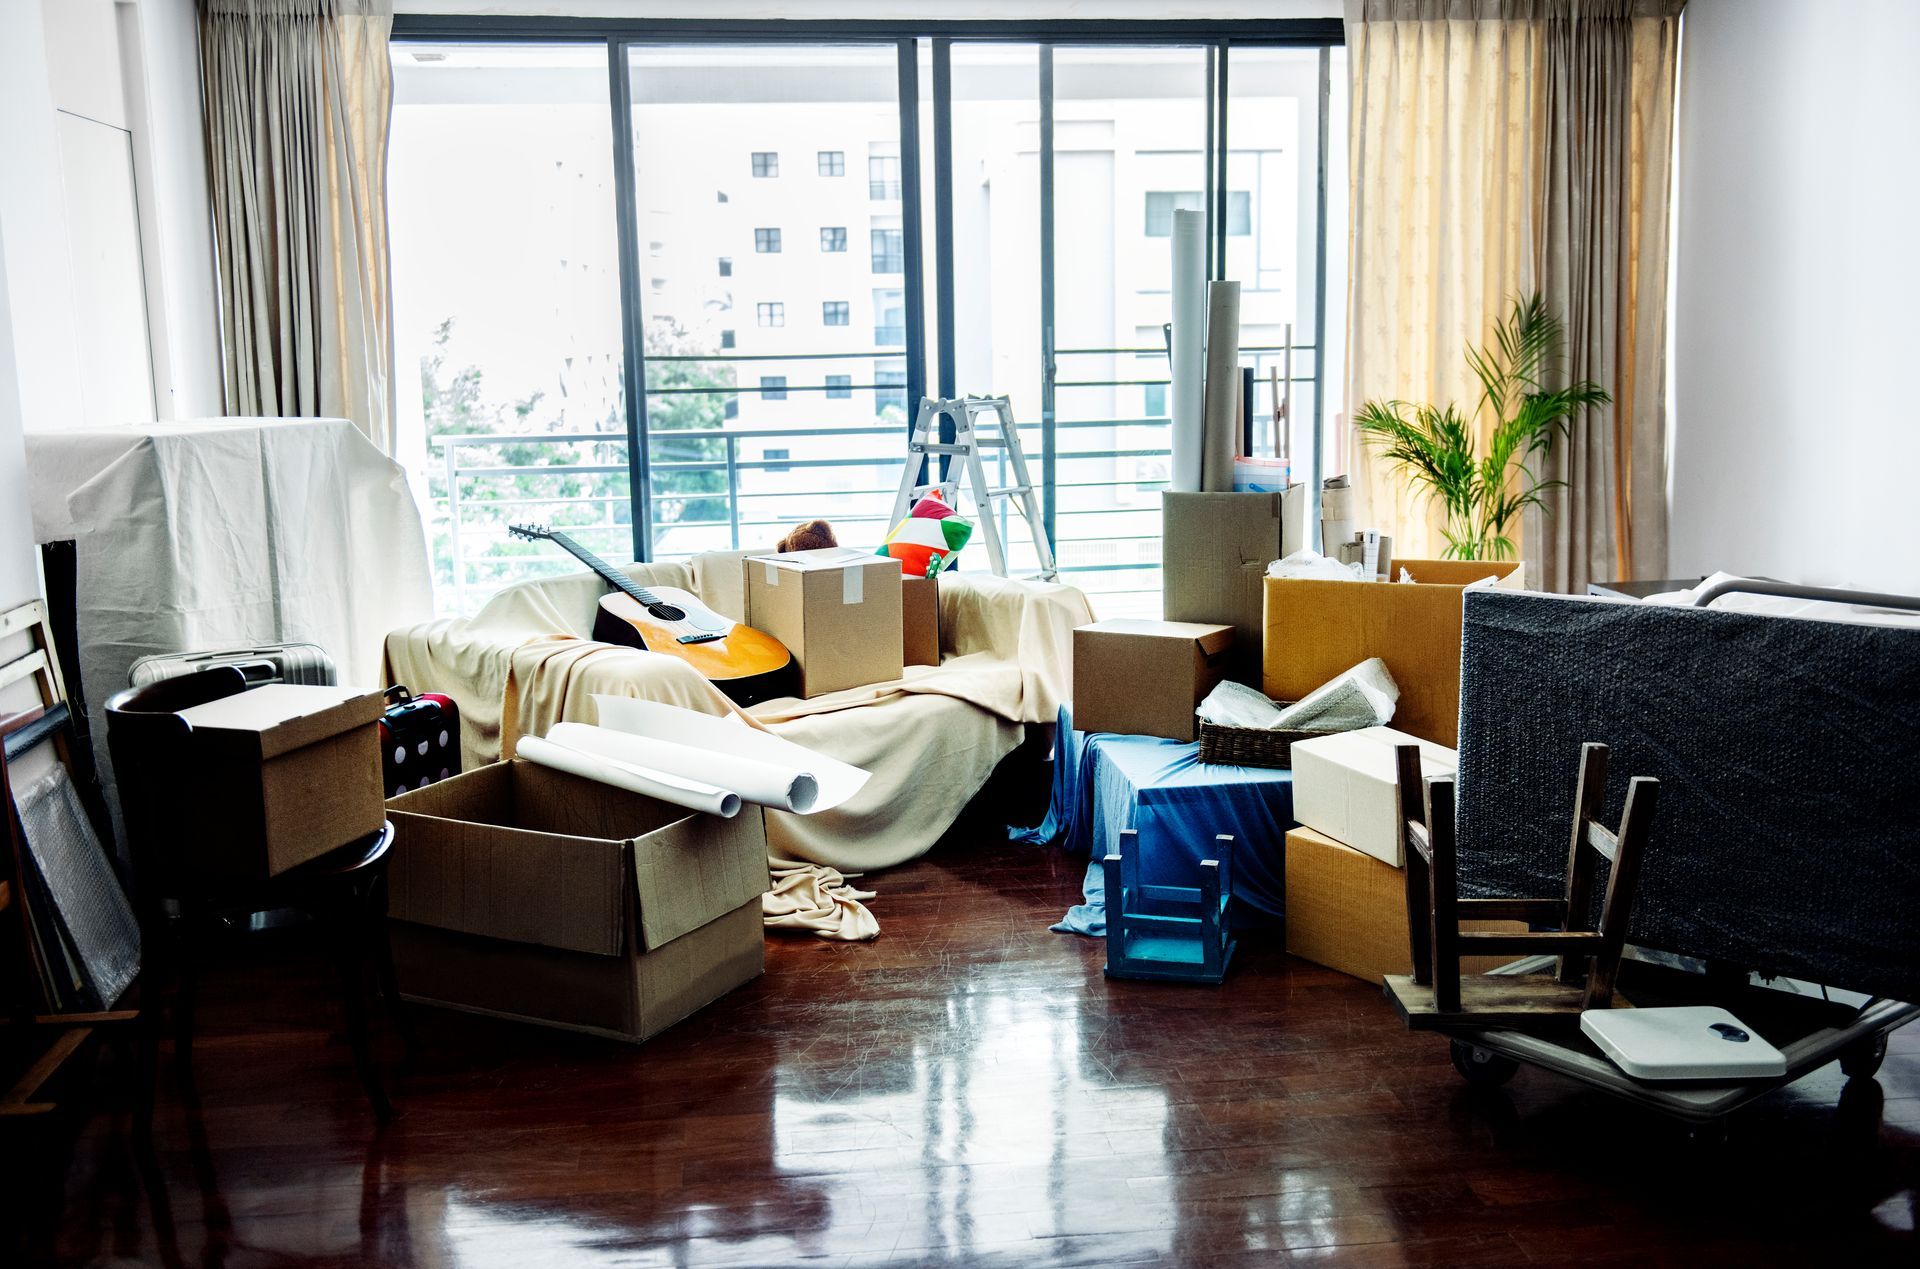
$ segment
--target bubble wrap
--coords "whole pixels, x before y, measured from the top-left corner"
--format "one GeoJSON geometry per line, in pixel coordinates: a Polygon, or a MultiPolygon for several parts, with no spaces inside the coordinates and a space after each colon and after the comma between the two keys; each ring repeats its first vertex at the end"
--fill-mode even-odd
{"type": "Polygon", "coordinates": [[[1490,591],[1465,596],[1458,790],[1462,894],[1558,896],[1563,890],[1579,745],[1592,739],[1611,746],[1606,823],[1617,824],[1629,776],[1652,775],[1663,781],[1630,934],[1636,943],[1898,999],[1920,997],[1920,630],[1490,591]]]}

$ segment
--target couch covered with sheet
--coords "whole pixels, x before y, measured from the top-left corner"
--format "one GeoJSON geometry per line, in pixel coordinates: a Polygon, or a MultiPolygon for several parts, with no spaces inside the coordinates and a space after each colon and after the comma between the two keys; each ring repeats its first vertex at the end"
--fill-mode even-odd
{"type": "MultiPolygon", "coordinates": [[[[768,812],[769,853],[858,873],[914,859],[936,842],[1002,758],[1020,742],[1025,724],[1050,722],[1071,688],[1071,629],[1092,619],[1084,594],[1070,587],[950,571],[940,582],[943,664],[908,668],[904,679],[806,700],[786,698],[759,703],[743,715],[757,726],[873,773],[862,791],[841,807],[809,817],[768,812]]],[[[443,619],[393,631],[386,642],[387,681],[453,695],[463,714],[463,760],[469,768],[511,754],[520,735],[541,735],[558,721],[596,722],[593,694],[634,695],[716,715],[743,712],[678,658],[590,641],[593,618],[606,585],[589,573],[507,587],[471,619],[443,619]]],[[[633,565],[628,572],[641,585],[685,587],[725,614],[742,612],[743,553],[714,553],[683,563],[633,565]]]]}
{"type": "Polygon", "coordinates": [[[1920,1000],[1920,678],[1920,629],[1485,590],[1467,593],[1464,615],[1458,802],[1461,890],[1475,896],[1560,893],[1564,876],[1577,755],[1582,741],[1602,741],[1612,747],[1606,821],[1616,822],[1630,775],[1655,775],[1662,784],[1631,930],[1635,943],[1874,994],[1920,1000]]]}

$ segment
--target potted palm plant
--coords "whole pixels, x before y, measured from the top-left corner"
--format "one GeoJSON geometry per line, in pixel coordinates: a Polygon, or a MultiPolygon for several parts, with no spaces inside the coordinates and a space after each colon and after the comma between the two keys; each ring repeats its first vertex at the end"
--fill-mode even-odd
{"type": "Polygon", "coordinates": [[[1364,440],[1403,471],[1415,493],[1436,499],[1443,510],[1444,558],[1509,560],[1517,553],[1509,528],[1525,507],[1541,505],[1540,494],[1565,482],[1538,478],[1536,460],[1546,458],[1576,412],[1612,399],[1597,383],[1583,381],[1559,388],[1545,386],[1561,348],[1562,328],[1538,292],[1515,300],[1511,311],[1495,324],[1491,343],[1466,349],[1466,360],[1484,390],[1472,414],[1463,414],[1457,406],[1410,405],[1400,401],[1369,401],[1357,412],[1354,423],[1364,440]],[[1480,453],[1473,422],[1485,410],[1495,420],[1484,453],[1480,453]]]}

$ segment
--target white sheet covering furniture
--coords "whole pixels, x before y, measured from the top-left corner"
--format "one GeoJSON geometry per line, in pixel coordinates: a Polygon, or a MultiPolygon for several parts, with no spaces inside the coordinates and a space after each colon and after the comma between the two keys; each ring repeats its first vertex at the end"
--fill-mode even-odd
{"type": "MultiPolygon", "coordinates": [[[[873,772],[862,791],[842,807],[808,817],[768,812],[769,850],[776,860],[805,860],[855,874],[916,858],[934,844],[1004,756],[1020,742],[1024,724],[1050,722],[1070,690],[1071,630],[1093,619],[1084,595],[1073,587],[951,572],[941,578],[943,665],[910,668],[903,680],[805,700],[786,698],[756,705],[746,717],[787,739],[873,772]]],[[[538,735],[558,721],[595,722],[595,692],[638,696],[715,714],[739,712],[719,691],[676,658],[586,641],[603,584],[590,573],[509,587],[470,620],[444,619],[393,631],[387,642],[388,679],[415,689],[446,692],[460,704],[467,766],[496,760],[523,735],[538,735]]],[[[739,614],[743,552],[705,555],[690,563],[635,565],[628,571],[640,584],[685,586],[721,612],[739,614]]]]}
{"type": "Polygon", "coordinates": [[[373,685],[380,674],[383,636],[396,625],[424,619],[432,612],[431,582],[422,522],[402,469],[344,419],[226,418],[29,434],[25,438],[36,540],[75,540],[80,671],[103,780],[112,774],[105,750],[104,701],[127,684],[130,665],[141,656],[273,642],[315,642],[334,657],[342,683],[373,685]]]}

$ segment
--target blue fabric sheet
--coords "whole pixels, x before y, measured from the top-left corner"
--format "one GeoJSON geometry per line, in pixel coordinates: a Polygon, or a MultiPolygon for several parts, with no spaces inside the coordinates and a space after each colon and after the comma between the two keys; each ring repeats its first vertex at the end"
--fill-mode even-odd
{"type": "Polygon", "coordinates": [[[1039,827],[1012,830],[1011,840],[1036,845],[1058,844],[1070,854],[1090,857],[1081,904],[1076,906],[1052,929],[1095,936],[1105,936],[1104,878],[1099,859],[1116,846],[1121,829],[1135,829],[1139,851],[1138,876],[1143,884],[1193,886],[1200,860],[1212,855],[1214,835],[1225,833],[1236,839],[1232,867],[1233,921],[1236,926],[1277,925],[1284,917],[1284,836],[1292,821],[1291,771],[1199,763],[1197,744],[1148,737],[1072,731],[1070,711],[1064,706],[1059,713],[1051,805],[1039,827]]]}

